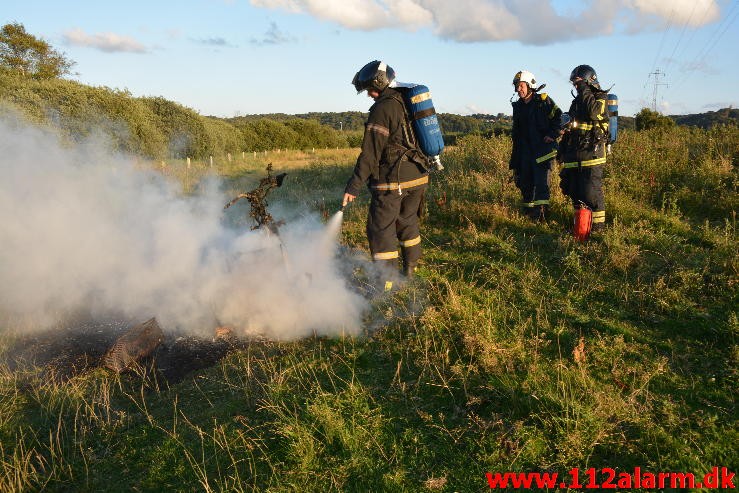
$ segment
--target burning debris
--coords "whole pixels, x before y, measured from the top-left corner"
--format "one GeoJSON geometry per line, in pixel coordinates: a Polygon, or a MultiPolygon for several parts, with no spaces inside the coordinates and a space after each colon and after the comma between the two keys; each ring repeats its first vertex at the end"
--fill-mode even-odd
{"type": "Polygon", "coordinates": [[[122,372],[154,353],[164,339],[164,335],[155,318],[152,318],[147,321],[131,328],[115,342],[102,359],[103,366],[118,373],[122,372]]]}
{"type": "Polygon", "coordinates": [[[242,198],[247,198],[251,206],[250,217],[254,218],[257,224],[250,229],[254,230],[266,226],[267,230],[275,234],[278,234],[278,228],[284,224],[284,221],[275,222],[272,216],[266,210],[267,205],[266,198],[270,191],[275,188],[280,187],[287,173],[282,173],[276,176],[272,176],[272,163],[269,163],[266,168],[267,176],[260,180],[259,186],[255,189],[247,193],[241,193],[224,206],[224,210],[230,207],[242,198]]]}
{"type": "Polygon", "coordinates": [[[268,234],[274,234],[280,241],[280,247],[284,266],[288,273],[291,271],[285,248],[279,234],[279,228],[284,225],[284,221],[274,221],[273,217],[267,211],[267,205],[266,198],[270,191],[275,188],[280,187],[287,173],[282,173],[276,176],[272,176],[272,163],[269,163],[266,168],[267,176],[261,179],[258,187],[250,192],[240,194],[225,205],[224,210],[230,207],[242,198],[247,198],[251,206],[250,217],[254,218],[257,224],[250,229],[254,230],[259,229],[263,226],[268,234]]]}

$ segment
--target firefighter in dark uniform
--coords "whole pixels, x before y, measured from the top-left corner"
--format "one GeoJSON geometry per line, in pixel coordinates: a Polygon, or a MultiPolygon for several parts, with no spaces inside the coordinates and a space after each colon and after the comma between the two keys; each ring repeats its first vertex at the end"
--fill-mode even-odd
{"type": "Polygon", "coordinates": [[[429,181],[426,158],[416,145],[401,93],[391,87],[395,74],[393,69],[383,62],[374,61],[365,65],[355,76],[352,82],[358,93],[365,91],[376,101],[370,109],[365,129],[361,152],[356,163],[353,174],[347,183],[343,199],[343,205],[353,201],[364,186],[368,186],[371,196],[366,232],[373,261],[379,265],[386,290],[390,289],[398,269],[398,242],[401,248],[404,274],[408,277],[412,275],[421,256],[420,217],[424,194],[429,181]]]}
{"type": "Polygon", "coordinates": [[[513,172],[514,180],[522,195],[523,213],[536,222],[545,220],[550,198],[549,176],[553,161],[557,154],[557,140],[560,135],[562,111],[547,94],[538,92],[543,86],[536,88],[535,76],[531,72],[523,70],[515,74],[513,84],[519,98],[513,103],[512,152],[509,167],[513,172]]]}
{"type": "Polygon", "coordinates": [[[571,72],[570,80],[577,90],[577,95],[570,106],[569,115],[572,121],[560,145],[562,166],[560,186],[564,194],[571,198],[574,210],[585,206],[592,210],[592,232],[605,228],[606,211],[602,187],[603,167],[606,162],[609,118],[607,108],[607,92],[601,90],[595,70],[590,65],[579,65],[571,72]]]}

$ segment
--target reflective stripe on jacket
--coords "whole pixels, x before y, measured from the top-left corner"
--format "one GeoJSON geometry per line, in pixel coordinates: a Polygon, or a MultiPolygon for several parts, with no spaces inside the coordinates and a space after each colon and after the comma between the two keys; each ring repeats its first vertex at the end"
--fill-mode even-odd
{"type": "Polygon", "coordinates": [[[569,112],[572,122],[570,129],[562,140],[561,146],[563,168],[571,168],[602,165],[606,163],[606,150],[608,135],[608,117],[606,97],[606,92],[594,90],[589,86],[585,86],[581,93],[573,100],[569,112]]]}

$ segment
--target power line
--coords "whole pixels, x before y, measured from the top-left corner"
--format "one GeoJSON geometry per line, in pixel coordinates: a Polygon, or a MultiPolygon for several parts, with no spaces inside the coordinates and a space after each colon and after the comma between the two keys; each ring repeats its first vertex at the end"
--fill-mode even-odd
{"type": "Polygon", "coordinates": [[[667,34],[670,29],[671,25],[672,18],[674,14],[674,7],[673,7],[669,16],[667,25],[663,33],[658,50],[652,65],[650,69],[650,72],[654,70],[656,66],[667,34]]]}
{"type": "Polygon", "coordinates": [[[703,24],[709,12],[713,2],[706,2],[706,6],[703,11],[703,15],[699,18],[701,19],[696,23],[694,30],[693,28],[689,38],[683,46],[680,55],[676,59],[682,59],[691,45],[694,38],[699,29],[703,24]]]}
{"type": "MultiPolygon", "coordinates": [[[[668,20],[667,25],[664,31],[654,60],[652,65],[650,69],[650,73],[654,71],[657,65],[658,60],[662,50],[666,36],[670,29],[672,24],[672,20],[675,10],[674,5],[670,13],[668,20]]],[[[644,100],[645,95],[647,90],[647,78],[643,86],[643,91],[640,100],[644,100]]]]}
{"type": "Polygon", "coordinates": [[[684,74],[674,86],[675,90],[679,87],[696,71],[698,67],[702,66],[707,57],[739,15],[739,10],[736,9],[739,5],[739,1],[735,1],[724,18],[709,37],[690,64],[686,66],[686,71],[684,74]]]}
{"type": "Polygon", "coordinates": [[[677,42],[670,56],[667,60],[667,64],[666,69],[669,69],[669,65],[671,64],[675,54],[682,40],[688,25],[692,19],[695,9],[697,5],[697,2],[695,2],[688,18],[685,22],[677,42]]]}

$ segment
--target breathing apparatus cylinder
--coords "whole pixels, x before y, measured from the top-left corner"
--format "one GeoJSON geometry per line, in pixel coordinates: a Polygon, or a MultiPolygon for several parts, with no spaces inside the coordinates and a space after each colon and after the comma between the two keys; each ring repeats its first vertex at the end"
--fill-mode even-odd
{"type": "Polygon", "coordinates": [[[617,95],[609,93],[607,96],[607,106],[609,114],[609,144],[616,142],[618,131],[618,99],[617,95]]]}
{"type": "Polygon", "coordinates": [[[428,87],[424,85],[413,85],[402,92],[408,110],[411,123],[419,148],[430,160],[435,169],[439,171],[444,169],[439,157],[444,148],[443,136],[433,104],[428,87]]]}

